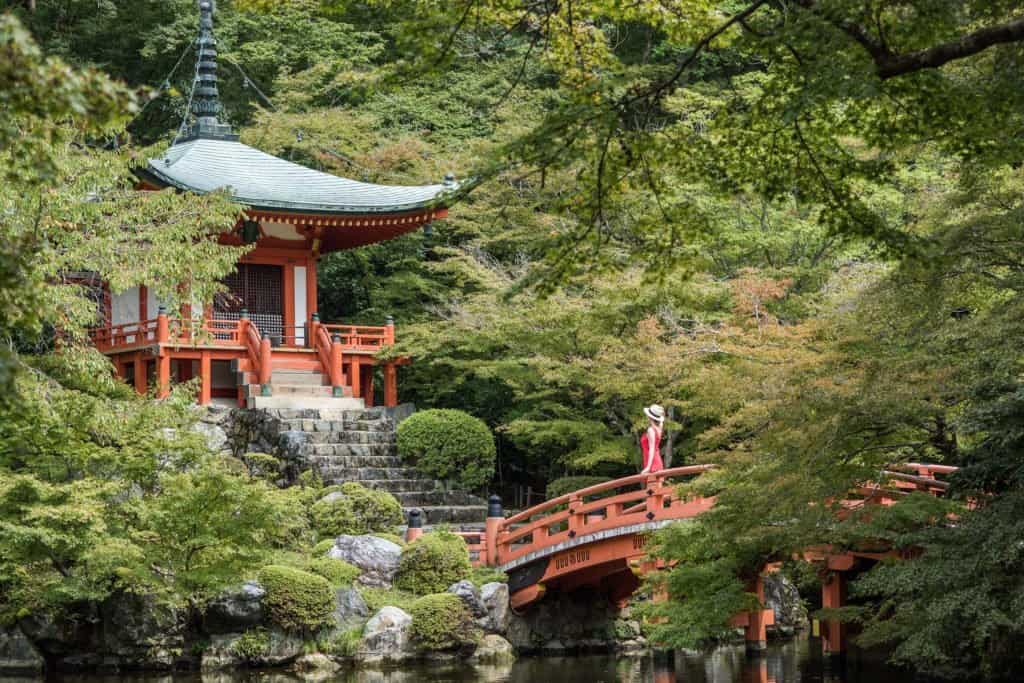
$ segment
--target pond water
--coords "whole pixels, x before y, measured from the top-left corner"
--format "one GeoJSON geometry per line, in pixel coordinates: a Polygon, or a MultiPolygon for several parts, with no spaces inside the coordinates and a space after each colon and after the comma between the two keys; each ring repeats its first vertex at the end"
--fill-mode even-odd
{"type": "MultiPolygon", "coordinates": [[[[762,655],[746,655],[742,646],[721,648],[704,654],[659,653],[642,657],[620,657],[604,655],[587,655],[568,657],[524,657],[509,666],[482,666],[463,663],[450,665],[417,665],[391,671],[351,670],[321,677],[305,678],[283,671],[246,671],[212,674],[186,673],[171,675],[100,676],[57,676],[53,680],[62,683],[296,683],[314,681],[318,683],[712,683],[899,683],[916,680],[911,674],[887,666],[877,658],[851,656],[841,663],[821,658],[818,641],[804,638],[770,646],[762,655]]],[[[0,683],[25,683],[28,679],[0,678],[0,683]]]]}

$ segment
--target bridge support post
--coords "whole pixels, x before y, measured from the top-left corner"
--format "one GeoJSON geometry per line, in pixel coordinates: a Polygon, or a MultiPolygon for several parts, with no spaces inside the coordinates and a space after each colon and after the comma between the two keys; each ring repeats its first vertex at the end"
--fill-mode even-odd
{"type": "Polygon", "coordinates": [[[405,538],[406,542],[412,542],[423,534],[423,527],[421,511],[418,509],[413,509],[409,511],[408,520],[408,524],[405,538]]]}
{"type": "Polygon", "coordinates": [[[749,611],[745,631],[746,648],[748,652],[763,652],[767,647],[767,633],[766,628],[770,623],[774,623],[774,613],[770,610],[766,610],[760,607],[764,605],[764,590],[763,577],[759,575],[752,584],[751,590],[757,597],[760,609],[749,611]]]}
{"type": "MultiPolygon", "coordinates": [[[[840,656],[844,654],[846,649],[846,625],[838,620],[830,619],[822,622],[821,627],[822,651],[825,656],[840,656]]],[[[839,608],[845,605],[847,589],[845,572],[837,571],[829,571],[825,576],[822,586],[822,608],[839,608]]]]}
{"type": "Polygon", "coordinates": [[[496,566],[498,563],[497,543],[502,524],[504,521],[504,516],[501,499],[498,495],[493,494],[489,497],[488,504],[488,512],[485,527],[485,534],[486,556],[483,561],[486,566],[496,566]]]}

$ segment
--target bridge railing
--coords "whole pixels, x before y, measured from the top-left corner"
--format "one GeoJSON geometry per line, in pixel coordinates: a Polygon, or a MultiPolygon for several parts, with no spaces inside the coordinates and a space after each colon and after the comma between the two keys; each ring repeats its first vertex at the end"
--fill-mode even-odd
{"type": "Polygon", "coordinates": [[[599,484],[557,497],[504,519],[488,528],[487,543],[489,564],[503,565],[547,547],[587,535],[631,525],[671,519],[683,519],[706,511],[714,502],[709,498],[680,499],[676,491],[677,479],[703,474],[713,465],[695,465],[664,470],[655,474],[631,476],[599,484]]]}

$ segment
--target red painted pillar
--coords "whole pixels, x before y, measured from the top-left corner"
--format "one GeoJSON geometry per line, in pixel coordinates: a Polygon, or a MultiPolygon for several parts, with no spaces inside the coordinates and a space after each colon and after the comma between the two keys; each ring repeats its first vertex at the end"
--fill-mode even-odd
{"type": "Polygon", "coordinates": [[[766,614],[770,610],[763,610],[764,596],[763,577],[758,576],[751,587],[751,591],[757,596],[759,609],[749,612],[747,624],[745,628],[745,638],[748,651],[764,651],[767,646],[767,634],[766,627],[769,621],[766,614]]]}
{"type": "Polygon", "coordinates": [[[411,543],[423,534],[421,510],[417,509],[413,509],[409,511],[408,524],[405,539],[407,543],[411,543]]]}
{"type": "Polygon", "coordinates": [[[211,360],[208,352],[202,352],[200,362],[200,373],[201,384],[199,400],[200,405],[208,405],[212,397],[212,379],[211,360]]]}
{"type": "Polygon", "coordinates": [[[373,407],[375,403],[374,374],[374,365],[368,364],[360,368],[365,374],[362,381],[363,389],[363,396],[366,407],[373,407]]]}
{"type": "Polygon", "coordinates": [[[334,334],[330,348],[329,357],[330,367],[329,372],[334,396],[339,397],[343,395],[344,377],[343,366],[342,340],[340,335],[334,334]]]}
{"type": "Polygon", "coordinates": [[[360,362],[358,356],[352,355],[350,361],[350,383],[352,390],[352,396],[359,399],[362,395],[362,386],[361,381],[362,367],[360,362]]]}
{"type": "Polygon", "coordinates": [[[398,405],[397,386],[397,370],[394,362],[388,362],[383,366],[384,380],[384,404],[388,407],[394,407],[398,405]]]}
{"type": "MultiPolygon", "coordinates": [[[[845,573],[838,571],[830,571],[826,574],[822,587],[822,608],[839,608],[845,605],[847,594],[846,577],[845,573]]],[[[822,652],[826,655],[842,655],[846,649],[846,624],[836,620],[826,620],[821,623],[822,652]]]]}
{"type": "Polygon", "coordinates": [[[147,363],[142,353],[135,353],[133,363],[134,385],[137,392],[141,395],[146,395],[148,388],[147,363]]]}
{"type": "Polygon", "coordinates": [[[157,359],[157,384],[158,388],[157,393],[157,398],[164,398],[170,394],[170,356],[164,353],[161,347],[160,354],[157,359]]]}

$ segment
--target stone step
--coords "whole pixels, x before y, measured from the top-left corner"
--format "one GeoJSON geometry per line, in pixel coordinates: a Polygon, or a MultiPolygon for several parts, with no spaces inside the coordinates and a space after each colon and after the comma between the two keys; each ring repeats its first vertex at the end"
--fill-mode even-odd
{"type": "Polygon", "coordinates": [[[275,386],[279,384],[290,385],[298,385],[321,386],[329,385],[329,378],[319,372],[299,370],[282,370],[274,369],[271,375],[271,384],[275,386]]]}
{"type": "Polygon", "coordinates": [[[405,492],[429,492],[437,489],[437,483],[428,479],[384,479],[382,480],[362,480],[359,483],[368,488],[385,491],[394,494],[405,492]]]}
{"type": "Polygon", "coordinates": [[[415,506],[423,512],[424,522],[431,525],[444,524],[471,524],[482,523],[486,521],[487,505],[475,505],[473,506],[429,506],[423,507],[415,506]]]}
{"type": "Polygon", "coordinates": [[[434,491],[398,492],[393,493],[404,508],[450,506],[485,506],[487,502],[476,496],[460,491],[447,491],[438,490],[434,491]]]}
{"type": "Polygon", "coordinates": [[[320,443],[313,442],[307,445],[307,450],[311,457],[328,456],[346,457],[351,456],[397,457],[394,445],[384,444],[320,443]]]}
{"type": "Polygon", "coordinates": [[[366,468],[402,468],[401,461],[395,456],[375,456],[371,455],[363,456],[321,456],[313,455],[307,457],[310,464],[316,466],[321,472],[328,469],[347,468],[351,469],[366,468]]]}
{"type": "Polygon", "coordinates": [[[368,480],[397,479],[414,479],[434,481],[428,477],[417,472],[413,468],[403,467],[375,468],[374,467],[362,468],[334,467],[329,466],[320,468],[320,475],[325,483],[342,483],[350,481],[360,482],[368,480]]]}
{"type": "MultiPolygon", "coordinates": [[[[272,395],[279,396],[334,397],[333,388],[329,386],[319,386],[300,384],[296,385],[288,384],[281,384],[271,383],[272,395]]],[[[257,397],[262,395],[261,386],[257,384],[247,384],[242,386],[246,397],[257,397]]],[[[351,397],[351,389],[345,386],[345,397],[351,397]]]]}
{"type": "Polygon", "coordinates": [[[262,396],[248,397],[245,404],[248,409],[256,409],[282,411],[302,411],[339,410],[359,410],[363,408],[364,402],[362,398],[342,397],[342,398],[293,395],[281,396],[266,397],[262,396]]]}

